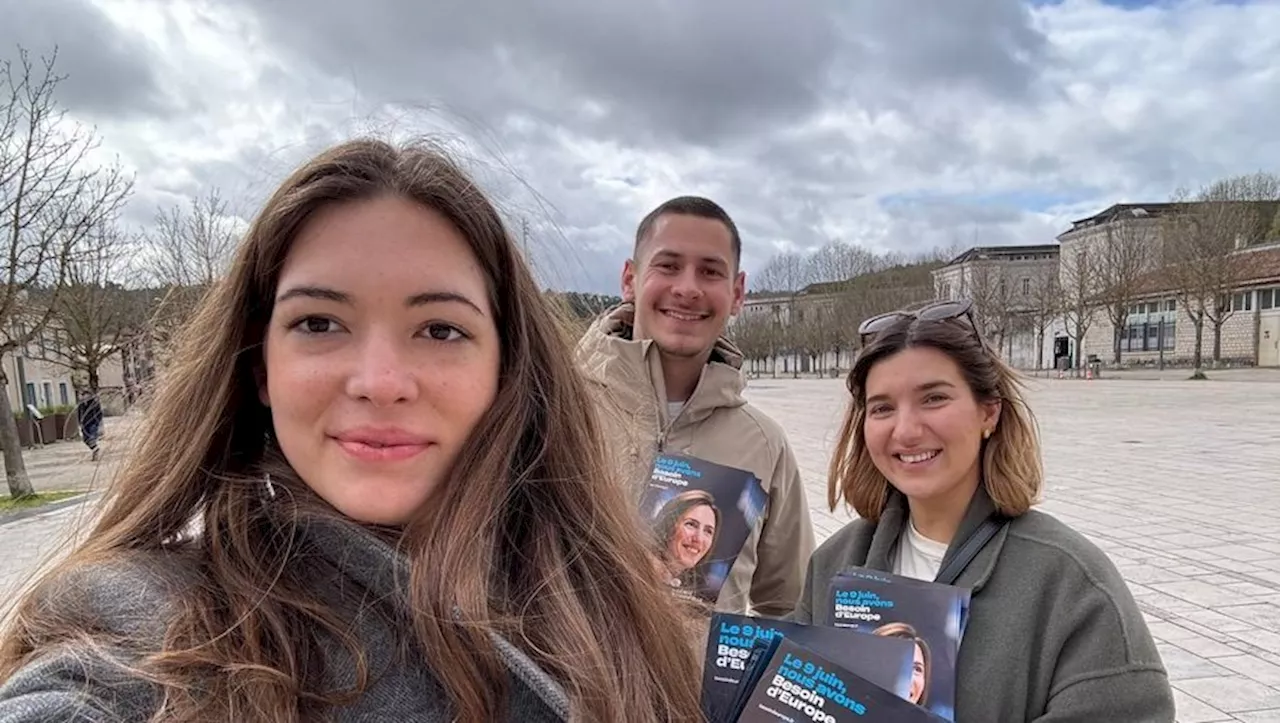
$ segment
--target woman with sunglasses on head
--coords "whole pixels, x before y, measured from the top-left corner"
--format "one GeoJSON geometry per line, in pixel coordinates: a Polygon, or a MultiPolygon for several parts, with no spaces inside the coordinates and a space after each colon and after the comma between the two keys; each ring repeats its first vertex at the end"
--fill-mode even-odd
{"type": "Polygon", "coordinates": [[[1041,453],[1034,423],[1014,373],[981,339],[965,302],[943,302],[912,312],[893,312],[862,323],[864,345],[846,381],[852,397],[829,469],[828,502],[833,511],[841,498],[861,516],[830,538],[811,557],[805,589],[793,619],[806,623],[831,624],[828,584],[839,571],[856,566],[971,588],[971,607],[957,663],[955,719],[961,723],[993,721],[1169,723],[1174,720],[1173,700],[1164,667],[1141,613],[1118,570],[1098,547],[1057,519],[1031,509],[1042,489],[1041,453]]]}
{"type": "Polygon", "coordinates": [[[244,237],[227,277],[212,290],[186,330],[135,450],[119,474],[89,535],[22,600],[0,646],[0,721],[522,721],[669,721],[697,719],[699,670],[687,642],[670,633],[675,603],[654,572],[645,538],[620,485],[602,475],[609,467],[601,433],[558,322],[493,205],[461,170],[431,146],[356,141],[325,151],[291,175],[270,199],[244,237]]]}

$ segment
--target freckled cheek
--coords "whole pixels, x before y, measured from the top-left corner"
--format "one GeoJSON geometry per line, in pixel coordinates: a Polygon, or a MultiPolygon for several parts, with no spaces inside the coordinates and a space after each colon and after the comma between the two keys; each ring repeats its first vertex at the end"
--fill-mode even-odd
{"type": "Polygon", "coordinates": [[[290,360],[278,359],[268,366],[268,387],[272,406],[276,414],[303,421],[311,420],[317,417],[342,394],[343,378],[338,365],[322,363],[318,361],[294,359],[290,360]]]}
{"type": "Polygon", "coordinates": [[[444,370],[437,368],[424,371],[420,378],[424,393],[431,401],[432,406],[451,417],[459,423],[473,424],[492,404],[497,388],[497,370],[474,365],[444,370]]]}

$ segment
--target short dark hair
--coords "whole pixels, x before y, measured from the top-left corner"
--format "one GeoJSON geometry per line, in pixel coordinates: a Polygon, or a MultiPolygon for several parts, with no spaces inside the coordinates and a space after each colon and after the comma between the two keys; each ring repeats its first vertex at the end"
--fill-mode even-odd
{"type": "Polygon", "coordinates": [[[730,233],[734,267],[739,266],[741,253],[741,239],[736,225],[730,216],[720,205],[704,197],[694,196],[679,196],[666,201],[648,213],[640,223],[637,229],[633,255],[638,256],[641,244],[650,234],[654,225],[661,216],[668,214],[688,215],[718,221],[724,224],[730,233]]]}

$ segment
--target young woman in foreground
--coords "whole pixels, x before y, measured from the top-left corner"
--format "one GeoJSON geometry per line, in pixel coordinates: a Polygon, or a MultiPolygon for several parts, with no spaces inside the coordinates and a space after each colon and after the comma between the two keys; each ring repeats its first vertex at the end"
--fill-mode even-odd
{"type": "Polygon", "coordinates": [[[970,615],[957,663],[956,721],[992,721],[1170,723],[1174,720],[1173,700],[1163,665],[1141,614],[1118,571],[1098,547],[1054,518],[1030,509],[1040,496],[1042,481],[1040,449],[1031,414],[1024,403],[1014,374],[982,341],[963,302],[944,302],[913,312],[899,312],[867,320],[860,329],[866,343],[847,379],[852,398],[831,465],[828,501],[832,510],[842,497],[860,516],[814,552],[796,619],[805,623],[830,624],[829,580],[842,570],[855,565],[932,581],[957,556],[965,540],[991,516],[997,529],[953,583],[972,590],[970,615]]]}
{"type": "Polygon", "coordinates": [[[600,476],[607,467],[600,434],[558,326],[493,206],[460,170],[429,148],[356,141],[327,151],[293,174],[270,199],[242,243],[232,267],[195,316],[149,414],[147,431],[108,495],[93,533],[20,604],[0,652],[0,721],[92,720],[311,721],[671,721],[697,718],[699,672],[687,643],[670,634],[673,605],[658,579],[621,487],[600,476]]]}

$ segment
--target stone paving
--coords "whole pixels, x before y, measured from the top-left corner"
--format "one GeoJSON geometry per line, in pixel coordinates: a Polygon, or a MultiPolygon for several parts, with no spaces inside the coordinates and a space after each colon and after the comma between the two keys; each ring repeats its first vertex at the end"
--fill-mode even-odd
{"type": "MultiPolygon", "coordinates": [[[[1043,509],[1085,533],[1109,554],[1128,581],[1151,626],[1173,683],[1180,723],[1208,723],[1220,721],[1280,722],[1280,383],[1036,379],[1029,382],[1029,400],[1039,422],[1044,444],[1047,487],[1043,509]]],[[[778,380],[764,378],[752,381],[748,396],[788,430],[805,478],[817,535],[822,540],[853,518],[843,508],[827,511],[825,481],[829,453],[848,396],[840,380],[778,380]]]]}
{"type": "MultiPolygon", "coordinates": [[[[1115,380],[1030,380],[1030,400],[1043,434],[1048,484],[1043,508],[1090,536],[1111,556],[1128,581],[1152,628],[1174,685],[1180,723],[1280,722],[1280,451],[1280,373],[1274,382],[1197,382],[1115,380]]],[[[822,540],[851,519],[849,512],[826,510],[825,480],[829,449],[847,398],[841,381],[753,379],[747,394],[788,430],[807,484],[817,534],[822,540]]],[[[55,554],[70,531],[84,528],[86,507],[76,506],[0,524],[0,610],[4,610],[38,564],[55,554]]],[[[65,479],[104,471],[62,449],[68,459],[55,469],[65,479]]]]}

